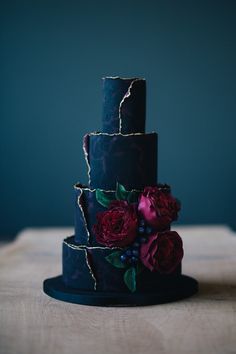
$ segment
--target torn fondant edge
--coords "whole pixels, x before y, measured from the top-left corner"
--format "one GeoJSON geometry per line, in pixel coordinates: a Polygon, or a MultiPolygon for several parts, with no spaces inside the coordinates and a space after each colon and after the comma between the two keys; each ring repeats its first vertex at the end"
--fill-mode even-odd
{"type": "Polygon", "coordinates": [[[84,213],[83,206],[81,202],[81,200],[83,193],[83,189],[81,188],[77,188],[80,192],[80,193],[77,199],[77,203],[79,207],[83,218],[84,224],[86,230],[87,236],[87,241],[89,244],[90,240],[90,233],[88,229],[88,226],[86,218],[84,213]]]}
{"type": "Polygon", "coordinates": [[[99,135],[108,136],[112,136],[110,137],[117,136],[121,136],[125,137],[134,136],[140,136],[144,135],[145,136],[149,136],[154,134],[158,135],[158,133],[154,131],[153,131],[149,133],[133,133],[125,134],[118,132],[120,133],[111,133],[95,132],[91,132],[86,134],[85,137],[90,136],[101,136],[99,135]]]}
{"type": "Polygon", "coordinates": [[[97,280],[93,271],[92,268],[91,264],[90,264],[88,251],[89,250],[85,249],[84,248],[85,256],[86,263],[92,278],[93,278],[94,284],[94,290],[98,289],[97,288],[97,280]]]}
{"type": "Polygon", "coordinates": [[[136,80],[146,80],[145,78],[127,77],[111,76],[104,76],[106,77],[102,77],[102,80],[108,79],[112,79],[117,80],[117,79],[122,80],[129,80],[127,81],[133,80],[131,81],[136,80]]]}
{"type": "Polygon", "coordinates": [[[86,134],[83,138],[83,147],[84,155],[87,166],[88,182],[89,187],[91,183],[91,177],[90,175],[91,169],[89,161],[89,155],[88,150],[89,138],[90,134],[86,134]]]}
{"type": "Polygon", "coordinates": [[[136,82],[141,81],[145,81],[142,79],[137,78],[133,80],[129,86],[127,91],[121,101],[119,107],[119,117],[118,115],[119,123],[119,133],[121,133],[122,129],[122,121],[121,110],[124,103],[127,98],[130,97],[132,88],[135,83],[136,82]]]}
{"type": "MultiPolygon", "coordinates": [[[[117,191],[115,190],[106,190],[99,188],[91,189],[88,187],[83,185],[79,182],[75,184],[73,185],[75,186],[73,186],[75,190],[79,190],[88,191],[92,193],[96,192],[96,190],[99,190],[103,192],[111,193],[115,193],[117,191]]],[[[141,190],[133,189],[127,192],[137,192],[141,193],[143,191],[141,190]]]]}
{"type": "Polygon", "coordinates": [[[63,243],[69,247],[69,248],[80,251],[85,249],[88,250],[98,249],[105,250],[116,250],[123,249],[119,247],[115,247],[97,246],[89,246],[82,244],[77,245],[68,241],[68,240],[72,240],[70,239],[74,237],[73,236],[69,236],[63,240],[63,243]]]}

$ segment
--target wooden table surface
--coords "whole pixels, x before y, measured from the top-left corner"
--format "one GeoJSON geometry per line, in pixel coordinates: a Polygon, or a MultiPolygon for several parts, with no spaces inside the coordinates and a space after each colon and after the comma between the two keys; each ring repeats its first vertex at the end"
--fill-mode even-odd
{"type": "Polygon", "coordinates": [[[22,232],[14,242],[0,248],[0,354],[7,354],[75,354],[121,354],[132,353],[136,354],[181,353],[210,353],[229,354],[236,353],[236,236],[229,228],[222,226],[211,226],[207,227],[175,227],[184,240],[185,255],[183,263],[183,273],[197,278],[200,284],[200,292],[191,298],[173,303],[144,307],[116,307],[108,308],[84,306],[57,301],[44,294],[42,290],[43,279],[61,274],[61,241],[66,236],[72,234],[72,229],[28,229],[22,232]]]}

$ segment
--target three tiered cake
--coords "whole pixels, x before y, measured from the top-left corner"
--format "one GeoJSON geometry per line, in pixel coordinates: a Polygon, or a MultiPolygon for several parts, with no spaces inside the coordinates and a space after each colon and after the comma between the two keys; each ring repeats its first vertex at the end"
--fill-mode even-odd
{"type": "Polygon", "coordinates": [[[182,240],[178,233],[170,229],[171,223],[177,219],[180,208],[180,202],[171,195],[170,185],[157,183],[157,133],[145,134],[146,88],[145,79],[122,79],[118,77],[108,77],[103,79],[103,99],[102,132],[95,132],[84,135],[83,148],[88,170],[88,186],[79,183],[74,186],[75,220],[75,235],[65,239],[63,243],[63,274],[59,277],[48,279],[44,282],[44,289],[47,294],[58,299],[71,302],[96,305],[141,305],[159,303],[176,300],[191,295],[197,291],[197,281],[181,274],[181,262],[184,254],[182,240]]]}

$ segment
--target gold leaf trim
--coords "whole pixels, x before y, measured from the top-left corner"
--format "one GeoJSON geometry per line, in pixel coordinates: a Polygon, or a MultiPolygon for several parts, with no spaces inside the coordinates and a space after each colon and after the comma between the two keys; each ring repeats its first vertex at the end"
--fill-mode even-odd
{"type": "Polygon", "coordinates": [[[136,78],[138,79],[134,79],[129,86],[127,91],[121,101],[119,105],[119,133],[123,132],[122,131],[122,121],[121,110],[124,103],[127,98],[131,96],[131,90],[135,82],[142,81],[143,81],[143,80],[136,78]]]}
{"type": "Polygon", "coordinates": [[[86,134],[83,138],[83,147],[84,155],[87,166],[88,182],[89,187],[91,183],[91,177],[90,175],[91,169],[89,161],[89,156],[86,146],[86,139],[88,139],[90,135],[91,134],[86,134]]]}
{"type": "Polygon", "coordinates": [[[119,247],[114,247],[110,248],[112,247],[100,246],[89,246],[81,244],[79,245],[75,245],[71,243],[67,242],[67,241],[70,237],[67,238],[62,242],[72,249],[77,250],[91,249],[91,250],[95,249],[108,250],[112,250],[116,249],[114,250],[123,249],[119,247]]]}
{"type": "MultiPolygon", "coordinates": [[[[91,193],[96,192],[97,189],[98,189],[104,192],[109,192],[107,193],[111,192],[115,193],[117,191],[115,190],[107,190],[99,188],[92,189],[89,188],[89,187],[81,185],[78,181],[78,183],[74,184],[74,189],[79,190],[83,190],[91,192],[91,193]]],[[[127,192],[142,192],[142,190],[133,189],[131,190],[127,190],[127,192]]]]}
{"type": "Polygon", "coordinates": [[[97,288],[97,280],[93,271],[90,263],[88,257],[88,253],[87,249],[84,249],[86,262],[89,269],[89,271],[94,281],[94,290],[98,289],[97,288]]]}
{"type": "Polygon", "coordinates": [[[87,241],[90,242],[90,233],[88,229],[87,221],[84,213],[83,207],[80,200],[83,194],[83,189],[79,188],[78,188],[80,191],[81,192],[79,196],[78,195],[77,203],[79,207],[83,218],[84,224],[86,230],[87,236],[87,241]]]}

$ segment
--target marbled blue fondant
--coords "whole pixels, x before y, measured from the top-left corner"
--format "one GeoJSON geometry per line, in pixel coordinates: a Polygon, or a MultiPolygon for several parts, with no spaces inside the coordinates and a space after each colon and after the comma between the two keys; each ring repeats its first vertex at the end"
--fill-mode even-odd
{"type": "Polygon", "coordinates": [[[124,185],[127,190],[136,189],[142,189],[146,186],[151,186],[156,185],[157,181],[157,133],[150,133],[152,134],[130,135],[125,136],[121,135],[113,135],[113,136],[101,134],[87,136],[88,144],[88,159],[90,167],[90,188],[99,188],[107,190],[116,188],[117,181],[123,185],[124,185]]]}
{"type": "Polygon", "coordinates": [[[117,77],[113,78],[103,78],[103,103],[102,126],[102,132],[109,133],[116,133],[120,132],[126,134],[140,132],[145,133],[145,121],[146,99],[146,84],[145,80],[133,78],[129,79],[123,79],[117,77]],[[125,95],[130,95],[125,99],[124,100],[125,95]]]}
{"type": "MultiPolygon", "coordinates": [[[[75,249],[77,246],[73,237],[71,237],[66,239],[63,245],[63,279],[65,284],[71,287],[82,290],[89,290],[93,291],[95,290],[103,292],[125,292],[130,293],[130,290],[126,286],[124,282],[123,277],[125,270],[114,267],[104,258],[118,249],[100,248],[89,248],[83,247],[75,249]],[[87,252],[87,261],[85,253],[85,252],[87,252]]],[[[181,263],[171,275],[162,275],[157,272],[151,272],[147,269],[144,268],[142,272],[137,277],[137,288],[136,293],[138,292],[153,291],[158,290],[158,287],[165,282],[167,287],[171,283],[171,279],[181,274],[181,263]]]]}

